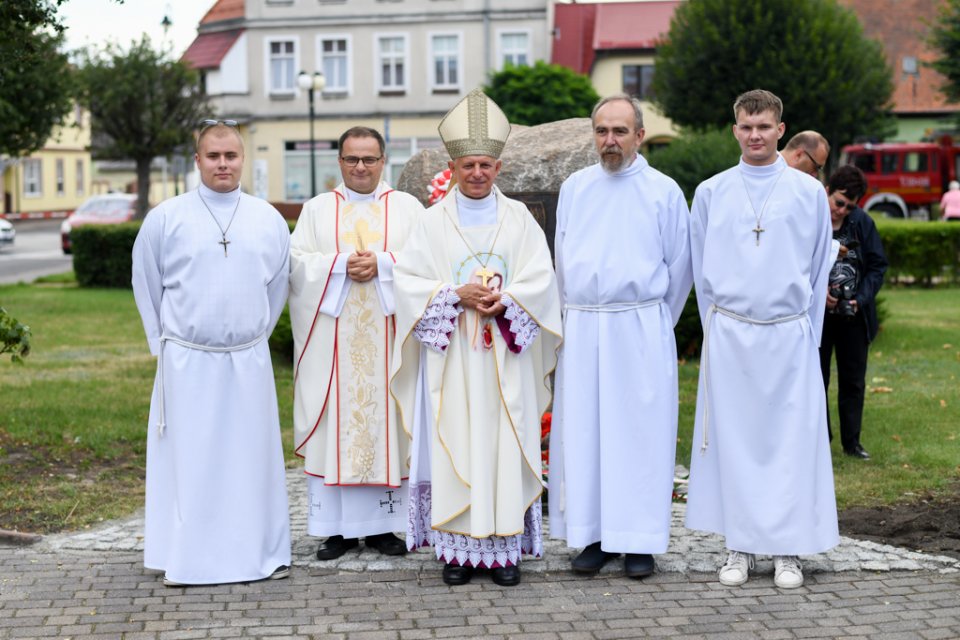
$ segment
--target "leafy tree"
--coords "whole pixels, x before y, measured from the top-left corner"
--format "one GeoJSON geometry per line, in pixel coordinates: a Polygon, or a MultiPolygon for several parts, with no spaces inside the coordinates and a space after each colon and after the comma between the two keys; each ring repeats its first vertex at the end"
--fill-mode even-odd
{"type": "Polygon", "coordinates": [[[22,363],[24,358],[30,353],[30,340],[31,332],[29,327],[20,323],[2,307],[0,307],[0,355],[9,353],[13,363],[22,363]]]}
{"type": "Polygon", "coordinates": [[[929,41],[931,46],[939,52],[940,56],[929,64],[947,79],[942,90],[947,99],[953,102],[960,101],[960,0],[946,0],[940,8],[938,17],[932,24],[929,41]]]}
{"type": "Polygon", "coordinates": [[[491,75],[487,86],[483,88],[484,92],[499,105],[512,123],[532,126],[569,118],[589,116],[599,97],[587,77],[562,66],[549,64],[538,60],[533,66],[517,66],[508,64],[504,69],[491,75]]]}
{"type": "Polygon", "coordinates": [[[732,104],[738,94],[759,87],[775,92],[784,102],[784,121],[788,126],[787,136],[805,129],[819,130],[830,142],[834,150],[858,137],[884,138],[894,132],[894,122],[890,114],[893,87],[891,71],[879,42],[867,39],[856,15],[833,0],[692,0],[680,4],[674,14],[666,41],[658,47],[653,87],[657,104],[675,123],[701,130],[733,124],[732,104]]]}
{"type": "Polygon", "coordinates": [[[664,147],[651,151],[647,154],[650,165],[676,180],[683,191],[688,201],[692,200],[696,187],[704,180],[736,164],[740,155],[740,148],[729,127],[703,132],[688,131],[664,147]]]}
{"type": "Polygon", "coordinates": [[[169,59],[166,53],[154,49],[148,37],[144,37],[125,51],[112,43],[102,50],[84,50],[79,55],[78,81],[80,102],[92,113],[93,149],[96,158],[131,159],[136,163],[138,198],[138,216],[143,217],[147,211],[150,181],[150,164],[155,157],[168,155],[183,145],[190,144],[197,124],[211,112],[206,97],[199,84],[199,75],[182,62],[169,59]]]}
{"type": "Polygon", "coordinates": [[[28,154],[41,148],[50,136],[54,127],[60,124],[71,106],[70,76],[67,56],[59,51],[62,41],[63,27],[55,11],[64,0],[1,0],[0,5],[0,155],[18,156],[28,154]]]}

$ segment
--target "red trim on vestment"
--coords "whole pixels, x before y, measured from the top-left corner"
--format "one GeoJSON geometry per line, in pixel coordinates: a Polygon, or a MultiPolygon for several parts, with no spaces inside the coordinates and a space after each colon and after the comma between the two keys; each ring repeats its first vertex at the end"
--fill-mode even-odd
{"type": "Polygon", "coordinates": [[[385,425],[386,447],[387,483],[390,484],[390,474],[391,470],[390,459],[390,420],[389,416],[390,398],[389,389],[390,357],[390,336],[389,321],[386,317],[384,321],[385,339],[385,380],[386,382],[384,390],[385,406],[385,425]]]}
{"type": "MultiPolygon", "coordinates": [[[[339,384],[339,373],[338,358],[335,357],[335,362],[337,362],[336,371],[336,401],[337,405],[336,410],[336,431],[337,453],[337,479],[339,485],[341,476],[340,461],[341,457],[340,452],[340,407],[339,384]]],[[[335,326],[335,346],[334,353],[337,354],[339,341],[339,319],[338,317],[335,326]]]]}
{"type": "Polygon", "coordinates": [[[335,246],[337,254],[340,254],[339,247],[339,209],[340,199],[344,197],[338,192],[334,191],[335,197],[335,246]]]}
{"type": "Polygon", "coordinates": [[[299,372],[300,364],[306,352],[312,336],[320,311],[321,306],[330,281],[330,277],[339,257],[339,253],[338,252],[332,263],[319,301],[318,302],[314,318],[299,359],[298,359],[295,371],[294,384],[297,381],[299,372]]]}
{"type": "Polygon", "coordinates": [[[300,451],[312,437],[318,427],[320,421],[325,412],[329,398],[329,391],[337,361],[337,344],[335,339],[330,377],[328,380],[327,389],[322,407],[317,419],[310,432],[300,445],[296,448],[294,453],[299,457],[304,458],[306,457],[299,453],[300,451]]]}

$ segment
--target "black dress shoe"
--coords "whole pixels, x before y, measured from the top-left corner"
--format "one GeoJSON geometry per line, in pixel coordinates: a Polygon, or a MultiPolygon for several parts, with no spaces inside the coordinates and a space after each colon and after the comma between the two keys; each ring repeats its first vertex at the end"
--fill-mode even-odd
{"type": "Polygon", "coordinates": [[[496,584],[502,586],[515,586],[519,584],[521,580],[521,575],[519,565],[512,565],[514,566],[499,567],[492,569],[491,573],[492,581],[496,584]]]}
{"type": "Polygon", "coordinates": [[[318,546],[316,557],[320,560],[331,560],[339,558],[349,550],[358,546],[359,542],[357,538],[353,538],[345,539],[341,534],[329,537],[318,546]]]}
{"type": "Polygon", "coordinates": [[[861,445],[857,444],[854,448],[850,449],[845,449],[844,453],[849,456],[865,460],[869,460],[870,456],[861,445]]]}
{"type": "Polygon", "coordinates": [[[473,569],[472,567],[449,564],[445,564],[442,574],[443,582],[448,585],[455,586],[463,585],[469,583],[473,574],[473,569]]]}
{"type": "Polygon", "coordinates": [[[385,533],[365,537],[364,542],[365,546],[376,550],[385,555],[394,556],[405,555],[407,552],[406,544],[392,533],[385,533]]]}
{"type": "Polygon", "coordinates": [[[583,574],[596,574],[606,563],[620,555],[619,553],[613,553],[602,551],[600,542],[596,542],[586,547],[572,562],[572,567],[573,571],[583,574]]]}
{"type": "Polygon", "coordinates": [[[653,574],[655,570],[655,564],[653,556],[649,554],[635,554],[629,553],[625,555],[624,567],[626,576],[632,578],[642,578],[653,574]]]}

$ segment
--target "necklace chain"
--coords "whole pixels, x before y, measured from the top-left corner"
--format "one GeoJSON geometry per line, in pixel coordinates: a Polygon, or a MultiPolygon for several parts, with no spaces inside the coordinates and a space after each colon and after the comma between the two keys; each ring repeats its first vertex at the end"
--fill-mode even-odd
{"type": "Polygon", "coordinates": [[[199,198],[215,223],[222,236],[222,241],[217,244],[223,245],[225,258],[227,255],[227,245],[231,243],[226,239],[226,235],[232,225],[238,209],[241,198],[241,194],[238,194],[237,201],[226,228],[222,227],[211,209],[202,196],[198,188],[197,193],[199,198]]]}
{"type": "Polygon", "coordinates": [[[756,243],[759,247],[760,233],[765,231],[760,224],[768,203],[774,192],[776,187],[787,167],[783,167],[779,172],[758,213],[752,201],[749,191],[742,169],[738,169],[739,174],[744,188],[747,199],[756,220],[756,227],[752,230],[756,235],[756,243]]]}
{"type": "Polygon", "coordinates": [[[484,270],[486,270],[488,264],[492,257],[492,253],[507,216],[503,216],[492,243],[486,255],[486,260],[481,260],[480,255],[472,247],[456,223],[451,217],[448,210],[444,207],[444,212],[447,218],[450,222],[467,248],[484,270]]]}

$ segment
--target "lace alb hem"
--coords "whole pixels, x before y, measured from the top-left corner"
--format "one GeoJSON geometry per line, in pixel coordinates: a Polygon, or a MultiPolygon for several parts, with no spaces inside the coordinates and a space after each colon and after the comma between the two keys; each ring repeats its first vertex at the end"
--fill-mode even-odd
{"type": "Polygon", "coordinates": [[[434,546],[437,558],[445,563],[478,568],[494,568],[518,565],[522,555],[530,555],[539,558],[543,553],[542,503],[538,499],[524,514],[524,533],[511,536],[491,536],[484,538],[475,538],[460,534],[433,530],[430,525],[431,519],[431,483],[422,483],[411,486],[408,513],[407,546],[411,551],[421,547],[434,546]]]}
{"type": "Polygon", "coordinates": [[[538,337],[540,330],[539,326],[528,313],[507,294],[503,294],[500,301],[505,307],[504,318],[510,322],[509,330],[514,336],[514,342],[519,349],[519,353],[525,351],[538,337]]]}
{"type": "Polygon", "coordinates": [[[456,319],[463,310],[459,304],[460,298],[451,284],[441,288],[431,301],[420,320],[414,328],[414,335],[423,344],[434,351],[443,352],[449,345],[449,338],[455,329],[456,319]]]}

